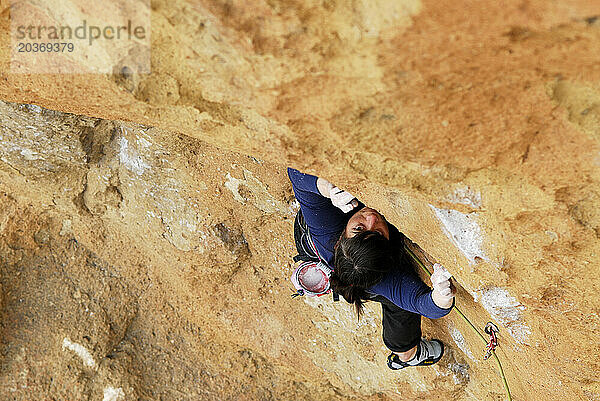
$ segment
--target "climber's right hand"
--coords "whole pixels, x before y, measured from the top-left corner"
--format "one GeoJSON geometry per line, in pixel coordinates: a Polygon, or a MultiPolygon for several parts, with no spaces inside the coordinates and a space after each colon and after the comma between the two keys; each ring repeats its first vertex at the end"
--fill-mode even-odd
{"type": "Polygon", "coordinates": [[[436,305],[442,308],[446,309],[452,306],[455,290],[451,282],[452,275],[439,263],[435,263],[433,267],[434,271],[431,276],[431,280],[433,287],[432,297],[436,305]]]}

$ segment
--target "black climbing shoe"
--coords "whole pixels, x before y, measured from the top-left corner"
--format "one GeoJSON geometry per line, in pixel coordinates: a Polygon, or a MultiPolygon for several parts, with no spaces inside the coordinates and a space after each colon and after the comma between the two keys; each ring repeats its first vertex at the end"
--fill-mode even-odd
{"type": "Polygon", "coordinates": [[[444,350],[444,346],[442,342],[438,340],[429,340],[421,339],[420,343],[418,344],[415,356],[410,360],[406,362],[401,361],[399,357],[395,353],[391,353],[388,357],[387,362],[388,367],[393,370],[397,370],[412,366],[428,366],[437,363],[442,357],[444,350]]]}

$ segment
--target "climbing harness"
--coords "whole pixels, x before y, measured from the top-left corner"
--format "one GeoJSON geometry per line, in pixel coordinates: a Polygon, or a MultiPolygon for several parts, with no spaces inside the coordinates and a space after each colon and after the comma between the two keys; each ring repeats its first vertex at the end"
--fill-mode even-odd
{"type": "Polygon", "coordinates": [[[487,360],[492,354],[495,350],[498,345],[497,335],[496,335],[499,331],[498,327],[492,322],[488,322],[484,328],[484,332],[490,336],[490,338],[486,347],[486,351],[484,356],[484,360],[487,360]]]}
{"type": "MultiPolygon", "coordinates": [[[[497,363],[499,370],[507,395],[509,401],[512,401],[512,398],[509,386],[504,373],[502,365],[498,357],[495,352],[495,348],[497,345],[497,338],[498,328],[492,324],[496,329],[495,333],[492,328],[489,330],[495,334],[493,334],[496,344],[493,349],[489,351],[491,355],[493,355],[497,363]]],[[[486,344],[490,344],[489,343],[476,327],[471,322],[458,307],[455,302],[453,308],[477,334],[486,344]]],[[[431,273],[429,270],[414,253],[414,252],[405,245],[403,246],[407,252],[422,269],[431,277],[431,273]]],[[[486,324],[486,329],[488,326],[486,324]]]]}

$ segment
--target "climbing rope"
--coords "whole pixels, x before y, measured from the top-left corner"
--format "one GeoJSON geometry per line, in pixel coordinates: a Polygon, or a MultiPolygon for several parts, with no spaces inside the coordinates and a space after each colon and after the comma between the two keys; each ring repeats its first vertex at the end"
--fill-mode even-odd
{"type": "MultiPolygon", "coordinates": [[[[486,357],[483,358],[488,360],[489,355],[493,355],[497,363],[499,370],[507,395],[509,401],[512,401],[511,393],[503,369],[501,362],[495,352],[495,349],[497,345],[496,333],[498,332],[498,328],[489,322],[484,331],[492,338],[488,341],[458,307],[455,301],[454,308],[456,311],[468,324],[477,334],[483,341],[486,345],[486,357]]],[[[414,253],[414,252],[405,245],[404,247],[411,256],[430,277],[432,273],[429,270],[414,253]]]]}

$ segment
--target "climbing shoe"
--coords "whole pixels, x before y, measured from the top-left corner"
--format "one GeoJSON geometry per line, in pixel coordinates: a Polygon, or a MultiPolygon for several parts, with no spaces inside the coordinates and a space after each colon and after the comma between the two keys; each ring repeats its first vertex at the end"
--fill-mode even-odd
{"type": "Polygon", "coordinates": [[[410,360],[405,362],[401,361],[399,357],[395,353],[391,353],[388,357],[387,362],[389,369],[396,370],[411,366],[425,366],[437,363],[442,357],[444,350],[444,346],[442,342],[436,339],[432,340],[421,339],[420,343],[417,345],[417,349],[414,357],[410,360]]]}

